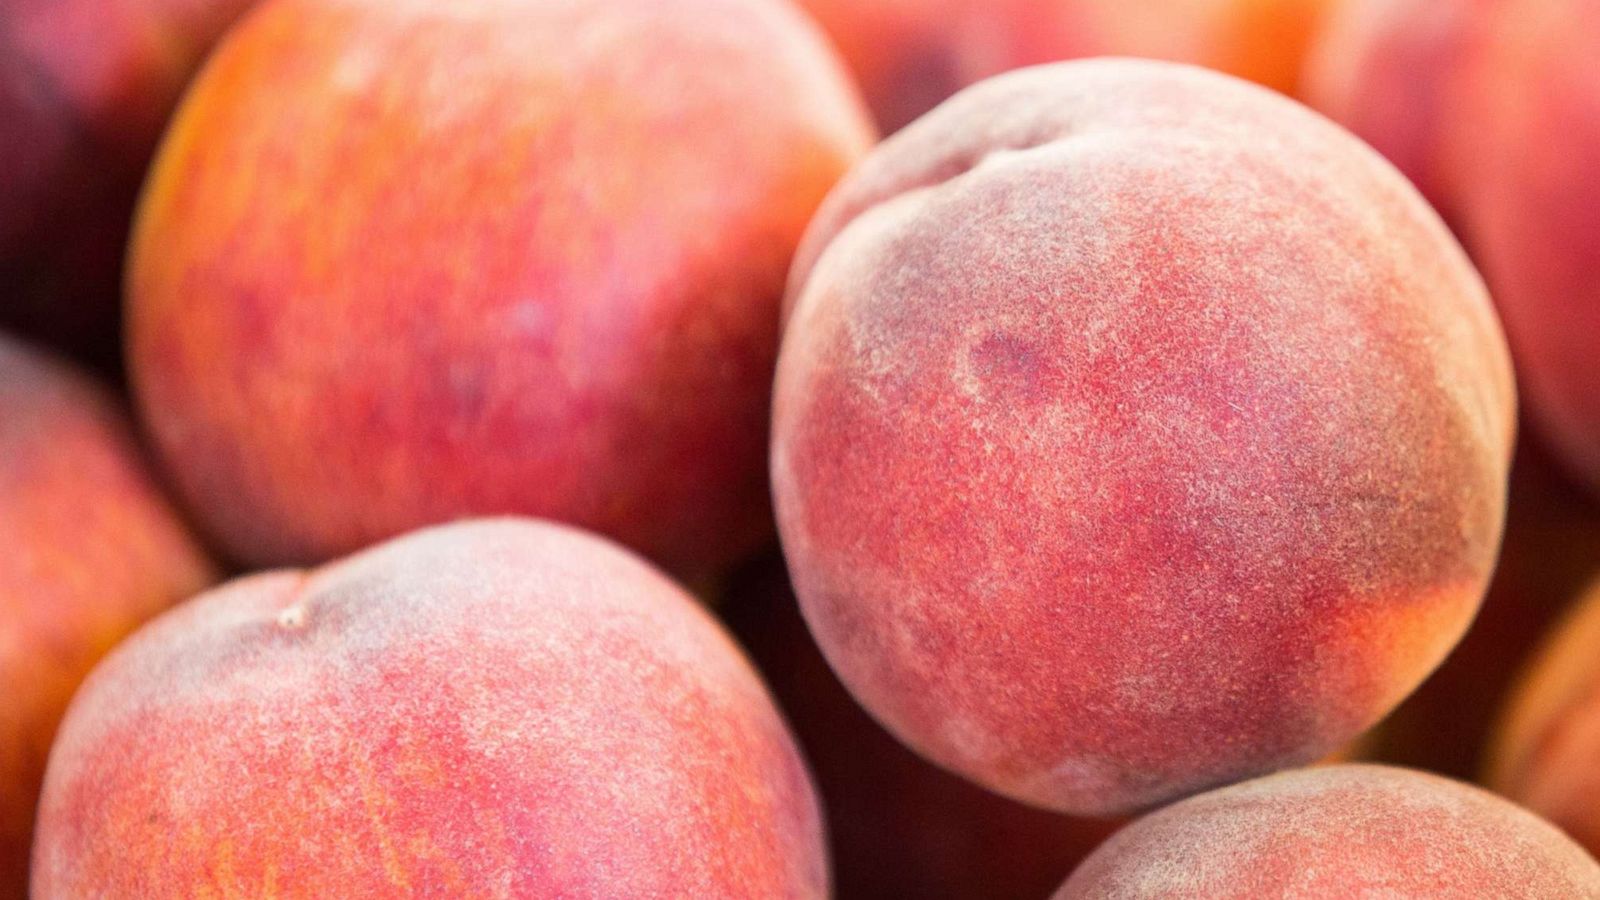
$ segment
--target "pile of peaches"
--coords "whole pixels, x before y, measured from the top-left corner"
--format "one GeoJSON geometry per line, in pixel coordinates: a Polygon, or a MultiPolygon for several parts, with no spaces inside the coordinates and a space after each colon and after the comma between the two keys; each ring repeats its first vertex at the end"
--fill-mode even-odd
{"type": "Polygon", "coordinates": [[[1559,0],[0,0],[0,729],[0,897],[927,898],[1600,898],[1600,409],[1600,2],[1559,0]]]}

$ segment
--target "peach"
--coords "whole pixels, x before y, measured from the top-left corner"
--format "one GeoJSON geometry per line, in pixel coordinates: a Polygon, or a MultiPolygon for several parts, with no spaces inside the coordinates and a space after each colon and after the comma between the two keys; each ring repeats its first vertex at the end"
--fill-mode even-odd
{"type": "Polygon", "coordinates": [[[1576,606],[1568,620],[1550,636],[1519,685],[1492,744],[1488,776],[1490,786],[1548,818],[1593,852],[1600,853],[1600,653],[1600,581],[1596,581],[1576,606]]]}
{"type": "Polygon", "coordinates": [[[966,91],[877,149],[827,199],[798,257],[774,400],[773,484],[780,532],[805,616],[825,655],[855,696],[894,733],[933,760],[1005,795],[1064,812],[1121,813],[1328,754],[1377,721],[1437,666],[1473,618],[1496,555],[1514,425],[1513,386],[1503,339],[1481,282],[1441,221],[1397,171],[1339,128],[1281,95],[1197,67],[1114,59],[1060,64],[1008,74],[966,91]]]}
{"type": "Polygon", "coordinates": [[[1387,153],[1456,224],[1487,277],[1515,353],[1531,421],[1571,472],[1600,492],[1600,379],[1592,362],[1600,356],[1600,162],[1600,70],[1593,63],[1600,51],[1600,8],[1588,0],[1351,0],[1334,18],[1308,64],[1306,93],[1312,102],[1387,153]]]}
{"type": "Polygon", "coordinates": [[[1497,712],[1505,705],[1521,668],[1545,634],[1589,581],[1600,577],[1600,509],[1574,488],[1536,443],[1522,439],[1511,475],[1506,529],[1500,559],[1475,624],[1444,664],[1375,730],[1363,750],[1363,756],[1467,779],[1478,776],[1497,712]]]}
{"type": "Polygon", "coordinates": [[[800,0],[832,36],[856,74],[883,129],[893,132],[923,114],[961,88],[1013,68],[1077,57],[1123,55],[1159,58],[1205,65],[1255,80],[1285,92],[1295,89],[1304,52],[1330,0],[1038,0],[800,0]]]}
{"type": "Polygon", "coordinates": [[[1453,174],[1444,142],[1451,122],[1461,114],[1460,84],[1465,69],[1493,35],[1486,27],[1491,6],[1503,0],[1347,0],[1336,5],[1311,45],[1302,82],[1302,93],[1309,104],[1347,127],[1385,155],[1413,181],[1434,206],[1453,219],[1456,214],[1453,174]]]}
{"type": "Polygon", "coordinates": [[[769,537],[765,435],[784,275],[801,232],[825,191],[871,140],[864,110],[827,44],[800,12],[777,0],[564,0],[532,4],[491,0],[270,0],[229,35],[195,85],[164,144],[146,192],[130,255],[129,316],[132,379],[151,433],[194,513],[234,558],[256,565],[317,562],[413,527],[474,514],[529,513],[602,531],[688,577],[703,578],[769,537]]]}
{"type": "Polygon", "coordinates": [[[923,761],[887,734],[857,705],[834,676],[805,628],[780,558],[775,553],[740,569],[717,608],[765,676],[811,764],[826,813],[836,899],[851,900],[903,897],[921,900],[1034,900],[1044,897],[1119,824],[1064,817],[1018,804],[971,785],[923,761]]]}
{"type": "Polygon", "coordinates": [[[828,879],[818,809],[803,762],[759,678],[727,635],[686,593],[631,553],[572,528],[528,521],[486,519],[410,534],[315,571],[277,571],[233,581],[157,619],[108,656],[73,701],[50,759],[35,850],[34,897],[142,896],[456,897],[823,897],[828,879]]]}
{"type": "Polygon", "coordinates": [[[1527,811],[1478,788],[1422,772],[1378,766],[1338,766],[1278,774],[1191,798],[1140,820],[1113,837],[1075,872],[1055,897],[1112,900],[1177,897],[1205,900],[1228,898],[1425,897],[1435,900],[1535,900],[1600,898],[1600,865],[1556,828],[1527,811]]]}
{"type": "Polygon", "coordinates": [[[11,292],[0,308],[0,321],[74,349],[109,367],[119,362],[118,310],[123,256],[137,191],[161,132],[184,87],[217,37],[253,0],[5,0],[0,5],[0,281],[11,292]]]}
{"type": "Polygon", "coordinates": [[[102,654],[146,619],[205,586],[213,575],[210,565],[157,486],[133,440],[124,412],[106,389],[58,361],[0,335],[0,548],[0,682],[6,693],[0,708],[0,897],[25,897],[34,811],[52,737],[75,688],[102,654]]]}
{"type": "Polygon", "coordinates": [[[1447,143],[1455,150],[1461,172],[1460,201],[1468,241],[1488,278],[1517,360],[1521,385],[1525,385],[1529,418],[1570,469],[1600,497],[1600,321],[1600,64],[1600,5],[1589,0],[1502,0],[1487,27],[1496,37],[1465,75],[1463,110],[1447,143]]]}

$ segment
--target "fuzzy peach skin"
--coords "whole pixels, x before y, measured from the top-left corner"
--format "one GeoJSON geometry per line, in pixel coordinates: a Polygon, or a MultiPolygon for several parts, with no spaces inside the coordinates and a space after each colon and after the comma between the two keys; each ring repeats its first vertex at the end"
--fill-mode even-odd
{"type": "Polygon", "coordinates": [[[209,563],[156,485],[132,437],[124,412],[105,389],[61,362],[0,335],[0,549],[0,682],[5,694],[0,706],[0,897],[24,897],[34,812],[53,734],[75,688],[102,654],[146,619],[206,586],[213,574],[209,563]]]}
{"type": "Polygon", "coordinates": [[[1566,464],[1600,498],[1600,322],[1600,63],[1600,5],[1589,0],[1502,0],[1489,27],[1496,39],[1472,67],[1463,93],[1469,99],[1448,140],[1462,175],[1460,200],[1468,240],[1490,284],[1511,341],[1531,421],[1566,464]]]}
{"type": "Polygon", "coordinates": [[[1112,838],[1084,863],[1055,896],[1055,900],[1137,900],[1181,897],[1190,900],[1321,900],[1325,898],[1428,898],[1432,900],[1589,900],[1600,897],[1600,865],[1550,823],[1481,789],[1419,771],[1377,766],[1336,766],[1277,774],[1192,798],[1141,819],[1112,838]]]}
{"type": "Polygon", "coordinates": [[[1360,752],[1363,757],[1467,779],[1480,776],[1491,735],[1527,660],[1589,582],[1600,578],[1600,508],[1565,478],[1541,445],[1522,436],[1510,480],[1506,527],[1499,560],[1475,624],[1441,667],[1369,735],[1360,752]]]}
{"type": "Polygon", "coordinates": [[[811,764],[826,816],[836,900],[911,898],[918,900],[1037,900],[1048,895],[1074,867],[1122,823],[1061,816],[1019,804],[972,785],[924,761],[885,732],[856,704],[831,671],[808,633],[778,553],[741,567],[716,607],[765,676],[811,764]]]}
{"type": "Polygon", "coordinates": [[[255,565],[317,562],[416,526],[474,514],[523,512],[577,524],[619,539],[681,574],[699,579],[769,536],[765,440],[783,280],[798,237],[825,192],[872,138],[865,112],[825,40],[799,12],[776,0],[553,0],[537,3],[502,0],[270,0],[229,36],[190,94],[152,172],[132,250],[129,306],[132,379],[150,430],[194,512],[234,557],[255,565]]]}
{"type": "Polygon", "coordinates": [[[1296,88],[1305,50],[1331,0],[974,0],[800,0],[836,41],[857,76],[881,126],[888,132],[899,129],[965,86],[1010,69],[1071,58],[1104,55],[1153,57],[1206,65],[1288,92],[1296,88]]]}
{"type": "Polygon", "coordinates": [[[1597,580],[1578,603],[1569,618],[1551,636],[1519,684],[1492,745],[1487,779],[1490,786],[1552,820],[1592,852],[1600,854],[1600,652],[1600,584],[1597,580]]]}
{"type": "Polygon", "coordinates": [[[634,555],[584,532],[553,524],[507,519],[474,521],[420,531],[311,572],[279,571],[240,579],[189,602],[140,631],[97,668],[73,703],[50,759],[35,853],[34,898],[239,896],[320,897],[806,898],[826,896],[828,877],[819,813],[803,761],[757,675],[731,640],[685,592],[634,555]]]}
{"type": "Polygon", "coordinates": [[[1302,94],[1308,103],[1363,138],[1405,173],[1437,209],[1454,219],[1456,191],[1445,141],[1452,121],[1463,114],[1462,80],[1466,69],[1494,36],[1490,23],[1490,10],[1505,0],[1346,0],[1335,5],[1311,45],[1302,82],[1302,94]]]}
{"type": "Polygon", "coordinates": [[[28,331],[81,352],[110,368],[120,363],[118,316],[123,255],[138,189],[161,132],[184,87],[222,31],[254,0],[0,0],[0,281],[10,293],[0,304],[0,325],[28,331]]]}
{"type": "Polygon", "coordinates": [[[802,249],[776,385],[773,475],[780,534],[808,624],[843,682],[882,723],[930,758],[1008,796],[1067,812],[1109,815],[1327,755],[1376,721],[1438,664],[1472,619],[1493,564],[1502,522],[1515,404],[1505,345],[1480,281],[1439,219],[1395,170],[1342,130],[1283,96],[1198,67],[1107,59],[1026,69],[970,89],[883,145],[830,195],[802,249]]]}

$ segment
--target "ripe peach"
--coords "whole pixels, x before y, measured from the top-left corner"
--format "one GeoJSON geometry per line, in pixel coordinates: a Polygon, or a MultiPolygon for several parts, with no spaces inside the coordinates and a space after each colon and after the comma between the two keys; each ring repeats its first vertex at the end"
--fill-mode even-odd
{"type": "Polygon", "coordinates": [[[933,760],[1011,797],[1078,814],[1113,814],[1327,755],[1379,719],[1436,666],[1471,621],[1496,556],[1514,422],[1513,387],[1503,340],[1482,284],[1441,221],[1395,170],[1345,132],[1288,99],[1224,75],[1167,63],[1114,60],[1060,64],[1009,74],[968,90],[879,148],[829,196],[802,248],[776,386],[772,474],[780,531],[807,622],[843,683],[889,729],[933,760]]]}
{"type": "Polygon", "coordinates": [[[131,374],[151,431],[195,513],[232,555],[253,565],[318,561],[419,525],[480,513],[523,512],[603,531],[684,575],[701,576],[760,544],[770,529],[765,476],[766,431],[783,280],[796,241],[824,192],[871,140],[864,110],[824,40],[796,9],[775,0],[562,0],[530,4],[490,0],[271,0],[230,34],[195,85],[163,147],[144,198],[130,263],[131,374]]]}
{"type": "Polygon", "coordinates": [[[253,0],[0,0],[0,281],[10,293],[0,307],[0,321],[78,350],[109,366],[118,359],[118,315],[122,262],[136,194],[161,132],[184,87],[216,38],[253,0]]]}
{"type": "Polygon", "coordinates": [[[1568,619],[1550,638],[1519,685],[1492,746],[1488,780],[1490,786],[1552,820],[1593,852],[1600,853],[1600,652],[1600,583],[1596,581],[1568,619]]]}
{"type": "Polygon", "coordinates": [[[1044,897],[1119,824],[1070,818],[1026,807],[971,785],[920,759],[887,734],[856,704],[829,669],[802,621],[780,557],[774,554],[741,568],[718,608],[767,679],[809,759],[825,809],[837,900],[907,897],[922,900],[1034,900],[1044,897]]]}
{"type": "Polygon", "coordinates": [[[0,548],[0,683],[5,689],[0,708],[0,897],[25,897],[32,824],[49,746],[72,692],[102,654],[145,619],[203,587],[212,577],[211,567],[150,476],[120,408],[106,390],[56,360],[0,336],[0,548]]]}
{"type": "Polygon", "coordinates": [[[1488,278],[1516,357],[1531,420],[1572,471],[1600,496],[1600,319],[1600,63],[1600,5],[1590,0],[1501,0],[1488,27],[1495,37],[1465,76],[1463,110],[1448,141],[1460,161],[1462,214],[1468,241],[1488,278]]]}
{"type": "Polygon", "coordinates": [[[1308,66],[1307,93],[1312,102],[1369,140],[1408,173],[1459,228],[1489,281],[1514,351],[1532,422],[1573,473],[1600,492],[1600,380],[1592,361],[1600,357],[1600,163],[1600,31],[1600,7],[1588,0],[1352,0],[1333,20],[1308,66]]]}
{"type": "Polygon", "coordinates": [[[1301,89],[1308,103],[1361,136],[1400,168],[1438,209],[1454,219],[1454,190],[1444,141],[1450,121],[1461,114],[1460,80],[1464,69],[1493,35],[1486,27],[1490,6],[1503,0],[1349,0],[1335,5],[1309,51],[1301,89]]]}
{"type": "Polygon", "coordinates": [[[1205,900],[1226,898],[1425,897],[1435,900],[1535,900],[1600,898],[1600,865],[1556,828],[1527,811],[1478,788],[1422,772],[1378,766],[1336,766],[1278,774],[1191,798],[1140,820],[1113,837],[1075,872],[1055,897],[1112,900],[1177,897],[1205,900]]]}
{"type": "Polygon", "coordinates": [[[1071,58],[1104,55],[1153,57],[1200,64],[1252,79],[1288,93],[1296,87],[1305,49],[1330,0],[1027,0],[800,0],[832,36],[857,75],[883,129],[893,131],[915,119],[963,87],[1013,68],[1071,58]]]}
{"type": "Polygon", "coordinates": [[[1372,732],[1362,756],[1467,779],[1477,778],[1496,715],[1506,703],[1520,670],[1541,639],[1588,582],[1600,577],[1600,509],[1572,486],[1537,444],[1523,438],[1511,476],[1506,527],[1499,561],[1475,624],[1440,668],[1372,732]]]}
{"type": "Polygon", "coordinates": [[[106,658],[73,702],[51,756],[41,808],[33,885],[35,898],[106,896],[509,897],[823,897],[827,871],[817,806],[802,760],[759,678],[729,638],[687,594],[632,554],[571,528],[527,521],[491,520],[444,526],[406,536],[313,572],[279,571],[234,581],[157,619],[106,658]]]}

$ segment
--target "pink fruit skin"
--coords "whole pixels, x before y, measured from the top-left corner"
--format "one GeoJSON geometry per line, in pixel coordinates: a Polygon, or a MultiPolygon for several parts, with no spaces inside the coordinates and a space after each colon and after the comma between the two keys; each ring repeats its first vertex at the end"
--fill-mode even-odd
{"type": "Polygon", "coordinates": [[[517,4],[498,0],[271,0],[231,33],[189,95],[150,176],[129,261],[130,374],[149,429],[195,516],[234,558],[254,566],[317,563],[415,527],[472,515],[528,513],[608,534],[690,580],[709,579],[770,536],[765,442],[784,277],[799,235],[826,191],[872,139],[864,109],[823,38],[803,16],[779,0],[563,0],[517,4]]]}
{"type": "Polygon", "coordinates": [[[1495,36],[1466,75],[1461,112],[1452,122],[1448,144],[1460,174],[1460,204],[1469,246],[1482,265],[1512,344],[1531,422],[1570,471],[1600,499],[1600,339],[1600,64],[1600,6],[1588,0],[1501,0],[1486,28],[1495,36]]]}
{"type": "Polygon", "coordinates": [[[34,817],[49,746],[74,690],[104,652],[147,619],[204,587],[215,577],[211,564],[162,492],[133,436],[124,410],[107,389],[62,362],[0,334],[0,549],[0,686],[5,687],[0,709],[0,897],[25,897],[34,817]]]}
{"type": "Polygon", "coordinates": [[[1107,60],[1026,69],[970,89],[880,147],[833,192],[812,227],[796,265],[775,397],[773,479],[780,533],[807,620],[831,664],[867,710],[926,757],[1008,796],[1074,814],[1116,814],[1328,754],[1380,719],[1439,663],[1473,618],[1498,548],[1515,414],[1507,350],[1481,282],[1440,220],[1395,170],[1340,129],[1285,98],[1212,72],[1160,63],[1107,60]]]}
{"type": "Polygon", "coordinates": [[[827,868],[818,808],[802,760],[759,678],[724,632],[683,591],[629,552],[567,527],[516,520],[484,520],[420,531],[313,572],[270,572],[233,581],[159,618],[108,656],[75,699],[52,754],[41,808],[33,887],[35,899],[104,896],[816,898],[826,896],[827,868]]]}
{"type": "Polygon", "coordinates": [[[1489,11],[1499,0],[1348,0],[1337,4],[1312,44],[1303,81],[1303,95],[1308,103],[1363,138],[1396,165],[1446,218],[1455,219],[1456,190],[1444,142],[1452,119],[1460,114],[1460,83],[1465,70],[1493,34],[1486,26],[1489,11]]]}
{"type": "Polygon", "coordinates": [[[1421,772],[1380,766],[1335,766],[1279,774],[1204,794],[1145,817],[1113,837],[1073,874],[1054,900],[1151,900],[1180,897],[1190,900],[1250,900],[1267,897],[1300,900],[1339,897],[1425,897],[1434,900],[1554,900],[1591,900],[1600,896],[1600,865],[1550,823],[1479,788],[1421,772]]]}
{"type": "MultiPolygon", "coordinates": [[[[1475,624],[1440,668],[1368,736],[1363,756],[1466,780],[1480,776],[1495,720],[1510,697],[1520,671],[1544,637],[1588,584],[1600,578],[1600,508],[1570,481],[1524,427],[1510,481],[1505,535],[1495,572],[1475,624]]],[[[1600,850],[1598,835],[1590,849],[1600,850]]]]}
{"type": "Polygon", "coordinates": [[[1352,0],[1338,10],[1312,52],[1306,79],[1308,100],[1381,150],[1414,180],[1459,231],[1485,275],[1511,343],[1531,426],[1572,474],[1600,497],[1600,350],[1600,65],[1600,8],[1588,0],[1352,0]]]}
{"type": "Polygon", "coordinates": [[[801,616],[780,555],[775,552],[740,569],[717,608],[765,676],[809,760],[824,803],[836,900],[880,900],[891,896],[927,900],[1035,900],[1046,895],[1121,822],[1072,818],[1031,808],[972,785],[918,757],[878,726],[841,685],[814,643],[801,616]]]}

